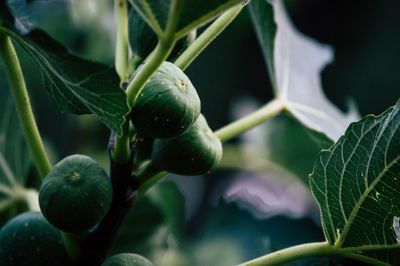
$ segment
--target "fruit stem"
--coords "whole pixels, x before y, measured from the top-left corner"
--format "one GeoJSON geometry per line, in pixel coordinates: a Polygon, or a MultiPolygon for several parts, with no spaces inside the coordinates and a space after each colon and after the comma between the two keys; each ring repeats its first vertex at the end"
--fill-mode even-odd
{"type": "Polygon", "coordinates": [[[148,176],[145,182],[139,185],[139,187],[137,191],[137,196],[138,198],[143,195],[144,195],[147,190],[149,189],[160,180],[168,174],[168,172],[166,171],[157,171],[159,172],[155,172],[148,176]]]}
{"type": "Polygon", "coordinates": [[[218,18],[197,38],[177,59],[174,63],[184,71],[200,53],[234,20],[234,18],[238,15],[244,6],[241,3],[232,7],[225,12],[218,18]]]}
{"type": "Polygon", "coordinates": [[[176,39],[174,37],[176,28],[178,24],[182,6],[183,0],[173,0],[172,5],[170,8],[170,13],[169,11],[168,19],[165,32],[163,35],[161,39],[168,40],[168,39],[172,40],[176,39]]]}
{"type": "Polygon", "coordinates": [[[336,248],[333,246],[325,242],[320,242],[316,243],[310,243],[293,246],[282,250],[277,251],[243,263],[237,266],[250,266],[273,265],[280,265],[292,261],[304,258],[311,257],[329,257],[337,255],[336,248]]]}
{"type": "Polygon", "coordinates": [[[9,79],[15,102],[17,111],[23,131],[37,168],[42,179],[47,175],[51,168],[51,165],[45,151],[43,143],[35,121],[22,71],[16,52],[9,36],[0,32],[0,52],[3,58],[5,66],[9,79]]]}
{"type": "Polygon", "coordinates": [[[125,163],[129,161],[130,157],[130,148],[129,127],[129,121],[127,117],[126,120],[122,126],[123,134],[120,136],[116,134],[113,134],[115,138],[115,144],[111,152],[112,159],[116,162],[119,163],[125,163]]]}
{"type": "Polygon", "coordinates": [[[214,132],[216,133],[221,142],[225,142],[235,137],[273,117],[280,113],[284,109],[286,105],[284,100],[279,98],[271,101],[257,110],[248,115],[225,126],[214,132]]]}
{"type": "Polygon", "coordinates": [[[126,0],[114,0],[114,10],[116,29],[116,41],[115,60],[115,64],[116,70],[120,78],[120,84],[121,86],[128,81],[128,60],[129,56],[128,55],[129,51],[128,36],[128,11],[127,4],[126,0]]]}
{"type": "Polygon", "coordinates": [[[60,231],[67,253],[73,262],[74,261],[79,257],[82,247],[82,243],[88,236],[88,232],[80,233],[73,233],[65,232],[60,230],[60,231]]]}
{"type": "Polygon", "coordinates": [[[136,178],[139,188],[140,191],[146,183],[154,178],[154,176],[158,175],[160,173],[165,172],[154,166],[151,161],[148,161],[144,163],[143,164],[137,172],[136,174],[136,178]]]}

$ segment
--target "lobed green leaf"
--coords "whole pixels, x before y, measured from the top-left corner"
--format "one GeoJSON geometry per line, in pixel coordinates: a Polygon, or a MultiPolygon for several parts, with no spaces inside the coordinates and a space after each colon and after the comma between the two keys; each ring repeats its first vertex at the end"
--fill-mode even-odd
{"type": "Polygon", "coordinates": [[[340,248],[345,252],[354,254],[353,257],[362,258],[369,257],[370,261],[379,264],[400,265],[400,231],[399,227],[400,207],[400,139],[400,100],[396,105],[378,117],[370,115],[358,122],[351,124],[342,138],[332,147],[328,150],[321,152],[316,162],[313,172],[310,176],[310,183],[312,191],[320,207],[323,227],[327,241],[331,244],[340,248]]]}
{"type": "Polygon", "coordinates": [[[126,101],[126,95],[123,90],[119,87],[119,79],[113,68],[101,64],[88,61],[82,59],[69,53],[65,48],[42,31],[38,30],[34,30],[27,35],[21,36],[12,31],[4,29],[32,58],[35,61],[42,73],[45,81],[45,89],[60,110],[70,112],[74,114],[86,114],[93,113],[107,126],[119,134],[122,134],[121,125],[126,121],[124,117],[129,111],[126,101]]]}

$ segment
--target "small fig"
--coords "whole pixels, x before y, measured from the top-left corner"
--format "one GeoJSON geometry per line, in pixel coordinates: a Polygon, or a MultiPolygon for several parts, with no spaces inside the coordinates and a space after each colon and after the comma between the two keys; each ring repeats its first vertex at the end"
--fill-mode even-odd
{"type": "Polygon", "coordinates": [[[152,159],[152,164],[159,169],[178,174],[185,175],[195,175],[207,173],[209,171],[215,166],[217,165],[222,157],[222,144],[218,138],[209,127],[206,120],[203,115],[200,115],[195,123],[183,133],[173,138],[155,139],[153,146],[152,159]]]}
{"type": "Polygon", "coordinates": [[[123,253],[115,255],[114,255],[108,258],[101,266],[153,266],[153,265],[149,260],[144,257],[137,254],[129,253],[123,253]]]}
{"type": "Polygon", "coordinates": [[[99,164],[89,157],[77,154],[66,157],[55,165],[43,181],[39,194],[39,203],[43,214],[50,223],[61,230],[68,232],[81,232],[90,229],[100,221],[106,214],[110,206],[112,198],[112,190],[110,181],[107,174],[99,164]]]}
{"type": "Polygon", "coordinates": [[[172,137],[180,134],[196,121],[201,109],[199,97],[194,87],[187,76],[176,66],[169,62],[164,62],[146,84],[137,97],[135,103],[133,104],[131,116],[133,125],[142,136],[152,138],[163,138],[172,137]]]}
{"type": "Polygon", "coordinates": [[[69,258],[64,247],[60,232],[47,221],[40,212],[26,212],[15,217],[5,224],[0,233],[0,265],[15,266],[21,266],[42,265],[40,266],[72,265],[72,262],[69,258]]]}

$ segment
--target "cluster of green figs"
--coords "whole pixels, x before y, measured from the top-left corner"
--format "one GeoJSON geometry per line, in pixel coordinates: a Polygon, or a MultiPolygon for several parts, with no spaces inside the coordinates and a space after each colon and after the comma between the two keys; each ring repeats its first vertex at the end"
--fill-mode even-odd
{"type": "MultiPolygon", "coordinates": [[[[73,265],[72,261],[65,250],[61,232],[81,234],[87,232],[99,223],[109,210],[113,194],[110,180],[104,169],[95,161],[87,156],[76,154],[67,157],[57,163],[43,181],[39,193],[39,204],[42,212],[29,212],[18,215],[8,222],[0,232],[0,265],[18,266],[25,265],[73,265]]],[[[182,70],[166,60],[152,76],[138,95],[131,112],[131,136],[136,144],[134,162],[137,167],[144,164],[151,165],[152,169],[183,175],[197,175],[207,173],[218,163],[222,156],[222,146],[220,141],[210,128],[201,112],[200,99],[192,83],[182,70]]],[[[137,57],[146,58],[156,45],[157,37],[135,12],[131,10],[129,24],[131,49],[137,57]]],[[[131,265],[150,266],[151,262],[137,254],[124,253],[109,257],[102,265],[131,265]]],[[[169,59],[175,57],[193,40],[196,32],[192,32],[178,42],[169,59]]]]}
{"type": "MultiPolygon", "coordinates": [[[[175,64],[165,61],[140,92],[132,108],[131,118],[136,136],[136,153],[135,163],[139,164],[144,161],[149,161],[153,168],[183,175],[196,175],[206,173],[218,163],[222,156],[222,144],[209,127],[205,118],[201,113],[201,102],[196,90],[188,77],[175,64]]],[[[129,15],[129,42],[133,54],[140,59],[146,59],[157,45],[157,36],[136,11],[132,9],[129,15]]],[[[173,61],[195,40],[196,34],[195,30],[178,41],[167,60],[173,61]]]]}

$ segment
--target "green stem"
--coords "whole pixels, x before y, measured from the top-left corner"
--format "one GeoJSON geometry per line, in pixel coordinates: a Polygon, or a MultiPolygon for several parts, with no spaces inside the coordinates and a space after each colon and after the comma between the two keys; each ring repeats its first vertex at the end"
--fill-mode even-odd
{"type": "Polygon", "coordinates": [[[116,28],[116,43],[115,60],[115,64],[116,70],[119,76],[121,81],[121,85],[128,80],[128,61],[129,57],[128,54],[129,50],[128,33],[128,11],[127,4],[126,0],[114,0],[114,8],[116,28]]]}
{"type": "Polygon", "coordinates": [[[147,63],[143,65],[139,72],[130,83],[127,89],[127,101],[129,106],[133,106],[135,100],[140,91],[151,76],[158,68],[167,57],[171,49],[172,49],[173,43],[166,43],[160,40],[156,47],[154,52],[151,55],[147,63]]]}
{"type": "MultiPolygon", "coordinates": [[[[118,74],[120,78],[120,86],[122,87],[123,84],[128,81],[129,75],[128,58],[129,60],[128,51],[129,53],[128,32],[128,13],[127,4],[126,0],[114,0],[114,9],[116,29],[116,39],[115,62],[115,67],[118,74]]],[[[129,122],[129,117],[127,117],[125,122],[122,126],[123,132],[122,136],[115,135],[115,146],[112,152],[112,157],[115,162],[120,163],[124,163],[128,161],[130,157],[130,151],[129,146],[130,142],[128,134],[129,122]]]]}
{"type": "Polygon", "coordinates": [[[134,73],[138,67],[143,61],[143,59],[136,55],[133,55],[131,59],[129,60],[128,67],[128,73],[129,77],[134,74],[134,73]]]}
{"type": "Polygon", "coordinates": [[[246,116],[223,127],[215,132],[215,133],[221,141],[221,142],[225,142],[229,140],[262,123],[268,119],[273,117],[280,113],[286,106],[284,101],[280,99],[274,99],[259,109],[246,116]]]}
{"type": "Polygon", "coordinates": [[[139,189],[137,191],[137,195],[138,197],[142,196],[145,192],[160,180],[168,174],[168,172],[166,171],[161,171],[156,173],[155,173],[147,179],[147,181],[140,185],[139,189]]]}
{"type": "Polygon", "coordinates": [[[182,6],[182,4],[184,0],[173,0],[173,2],[169,13],[168,20],[165,32],[162,37],[162,39],[175,39],[174,36],[176,28],[178,23],[181,10],[182,6]]]}
{"type": "Polygon", "coordinates": [[[51,168],[51,166],[46,153],[34,118],[25,82],[16,52],[9,36],[8,36],[0,32],[0,52],[4,60],[4,62],[11,86],[13,93],[17,111],[23,131],[37,168],[41,177],[43,178],[47,175],[51,168]]]}
{"type": "Polygon", "coordinates": [[[138,183],[139,187],[140,187],[150,179],[154,176],[161,172],[162,172],[159,168],[155,167],[154,166],[151,162],[152,161],[148,161],[144,163],[143,164],[137,172],[136,175],[136,179],[138,183]]]}
{"type": "Polygon", "coordinates": [[[303,244],[291,247],[271,253],[266,255],[241,264],[238,266],[250,266],[273,265],[280,265],[292,261],[304,258],[311,257],[328,257],[337,255],[337,249],[333,246],[325,242],[319,243],[313,243],[303,244]]]}
{"type": "Polygon", "coordinates": [[[129,127],[129,115],[126,119],[125,123],[122,125],[123,133],[121,136],[115,134],[115,144],[113,149],[111,153],[112,158],[115,162],[120,164],[128,162],[130,158],[130,148],[129,127]]]}
{"type": "Polygon", "coordinates": [[[340,256],[358,260],[371,264],[376,265],[388,266],[389,264],[383,262],[373,258],[347,251],[346,250],[335,245],[331,245],[326,242],[319,242],[317,243],[310,243],[298,245],[294,246],[271,253],[243,263],[237,266],[261,266],[280,265],[296,260],[313,257],[335,257],[340,256]]]}
{"type": "Polygon", "coordinates": [[[77,233],[72,233],[61,231],[60,232],[63,240],[67,253],[72,260],[75,261],[79,256],[81,252],[82,248],[82,244],[85,239],[89,236],[89,232],[77,233]]]}
{"type": "Polygon", "coordinates": [[[244,6],[241,4],[239,4],[229,9],[225,12],[217,19],[196,39],[178,58],[174,63],[184,71],[200,53],[221,33],[233,20],[240,12],[244,6]]]}

